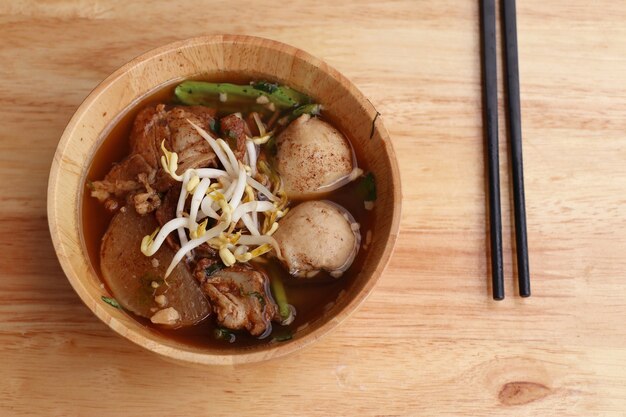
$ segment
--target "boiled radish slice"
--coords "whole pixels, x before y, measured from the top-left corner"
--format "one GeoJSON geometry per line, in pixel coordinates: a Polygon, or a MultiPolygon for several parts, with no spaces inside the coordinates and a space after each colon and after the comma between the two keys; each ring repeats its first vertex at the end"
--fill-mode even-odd
{"type": "Polygon", "coordinates": [[[140,251],[141,241],[144,235],[149,234],[157,228],[158,224],[154,216],[139,216],[131,206],[119,211],[111,222],[102,242],[101,251],[101,273],[114,297],[123,308],[163,326],[176,328],[194,325],[208,316],[210,312],[210,307],[198,284],[184,264],[178,264],[165,281],[165,273],[175,253],[168,245],[163,245],[153,256],[147,257],[140,251]],[[168,314],[160,313],[164,309],[168,314]]]}

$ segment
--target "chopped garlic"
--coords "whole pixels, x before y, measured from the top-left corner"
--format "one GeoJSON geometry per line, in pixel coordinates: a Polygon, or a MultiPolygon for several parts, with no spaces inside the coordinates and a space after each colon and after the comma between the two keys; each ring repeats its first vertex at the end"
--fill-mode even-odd
{"type": "Polygon", "coordinates": [[[155,268],[157,268],[159,265],[159,260],[155,258],[152,258],[151,261],[152,266],[155,268]]]}
{"type": "Polygon", "coordinates": [[[167,305],[167,299],[165,295],[162,294],[157,296],[154,298],[155,302],[161,307],[165,307],[163,306],[167,305]]]}
{"type": "Polygon", "coordinates": [[[160,285],[159,286],[158,282],[154,281],[151,282],[151,287],[154,289],[158,288],[160,285]]]}
{"type": "Polygon", "coordinates": [[[374,207],[374,201],[364,201],[364,208],[369,211],[371,211],[374,207]]]}
{"type": "Polygon", "coordinates": [[[180,315],[178,311],[172,307],[168,307],[170,308],[163,309],[154,314],[150,319],[152,323],[157,324],[169,325],[173,325],[177,323],[180,319],[180,315]]]}
{"type": "Polygon", "coordinates": [[[339,278],[343,275],[343,271],[339,270],[334,271],[330,272],[330,275],[334,278],[339,278]]]}
{"type": "Polygon", "coordinates": [[[222,102],[226,102],[228,98],[228,97],[227,93],[220,93],[219,96],[219,101],[222,102]]]}
{"type": "Polygon", "coordinates": [[[310,278],[314,277],[320,273],[320,271],[318,270],[312,270],[314,271],[309,271],[304,274],[304,277],[309,278],[310,278]]]}
{"type": "Polygon", "coordinates": [[[370,244],[372,239],[372,231],[370,230],[368,230],[363,244],[363,248],[364,250],[368,250],[370,244]]]}
{"type": "Polygon", "coordinates": [[[359,177],[364,173],[362,169],[357,167],[350,172],[349,177],[348,177],[350,181],[353,181],[359,177]]]}
{"type": "Polygon", "coordinates": [[[265,104],[269,103],[269,98],[267,96],[263,95],[262,95],[258,97],[257,96],[256,103],[261,104],[265,104]]]}

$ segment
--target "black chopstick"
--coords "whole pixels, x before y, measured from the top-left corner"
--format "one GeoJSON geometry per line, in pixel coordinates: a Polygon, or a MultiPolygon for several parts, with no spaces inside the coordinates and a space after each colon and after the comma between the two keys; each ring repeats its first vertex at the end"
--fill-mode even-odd
{"type": "Polygon", "coordinates": [[[495,0],[481,0],[482,59],[483,69],[484,101],[483,109],[487,130],[487,150],[489,185],[489,210],[493,299],[502,300],[504,296],[502,245],[502,235],[499,170],[498,131],[497,71],[496,60],[495,0]]]}
{"type": "Polygon", "coordinates": [[[506,75],[508,95],[508,108],[509,128],[512,168],[514,206],[516,237],[517,263],[519,291],[521,297],[527,297],[531,295],[530,284],[525,203],[522,151],[520,96],[517,38],[516,17],[516,7],[515,0],[503,0],[504,30],[506,62],[506,75]]]}

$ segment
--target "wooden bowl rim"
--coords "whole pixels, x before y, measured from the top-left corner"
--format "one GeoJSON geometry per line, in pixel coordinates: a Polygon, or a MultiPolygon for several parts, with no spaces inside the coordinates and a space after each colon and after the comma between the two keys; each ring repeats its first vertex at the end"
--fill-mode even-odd
{"type": "MultiPolygon", "coordinates": [[[[70,256],[58,256],[68,249],[61,238],[60,219],[68,213],[59,216],[58,197],[57,190],[60,185],[58,179],[64,166],[63,158],[73,138],[71,134],[80,120],[88,114],[91,107],[103,91],[120,77],[142,63],[159,55],[184,48],[202,45],[244,43],[248,45],[279,50],[283,53],[293,55],[325,72],[346,87],[359,103],[368,109],[368,114],[380,115],[374,108],[370,101],[343,75],[320,59],[298,48],[276,41],[259,37],[243,35],[213,35],[190,38],[170,43],[145,52],[127,63],[115,71],[93,89],[77,109],[63,132],[55,153],[50,172],[47,199],[47,208],[49,227],[53,244],[63,270],[70,283],[85,305],[101,320],[121,336],[147,349],[164,357],[197,364],[214,365],[230,365],[250,363],[273,359],[292,353],[310,344],[335,328],[355,311],[371,292],[390,260],[399,232],[402,200],[399,169],[391,141],[380,117],[375,116],[376,129],[380,135],[389,159],[393,189],[391,194],[393,209],[390,232],[384,243],[384,250],[371,276],[365,278],[365,284],[339,312],[313,331],[289,343],[275,345],[270,348],[251,352],[232,352],[234,354],[200,353],[163,345],[147,336],[128,327],[110,314],[108,309],[99,307],[100,299],[95,299],[83,284],[83,278],[76,271],[70,256]]],[[[79,239],[79,246],[81,222],[78,209],[72,216],[70,223],[79,239]]],[[[82,255],[86,259],[85,247],[81,247],[82,255]]]]}

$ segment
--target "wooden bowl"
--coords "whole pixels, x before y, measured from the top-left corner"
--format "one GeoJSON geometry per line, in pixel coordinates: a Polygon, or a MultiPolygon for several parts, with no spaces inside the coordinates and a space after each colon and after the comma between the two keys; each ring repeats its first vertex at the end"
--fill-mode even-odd
{"type": "Polygon", "coordinates": [[[278,42],[254,37],[225,35],[194,38],[170,44],[151,51],[133,60],[116,71],[93,90],[80,106],[64,131],[54,157],[48,187],[48,217],[52,239],[60,262],[71,284],[82,300],[96,315],[116,332],[143,347],[166,357],[201,364],[236,364],[254,362],[282,356],[311,343],[338,325],[363,302],[383,272],[390,258],[398,233],[401,208],[400,176],[392,145],[379,113],[351,82],[324,62],[298,49],[278,42]],[[124,311],[113,308],[101,300],[107,293],[89,260],[82,233],[81,210],[86,175],[92,159],[103,140],[103,133],[116,118],[139,99],[165,84],[192,77],[225,76],[229,74],[242,74],[251,78],[272,79],[309,94],[325,107],[325,112],[343,131],[348,132],[377,180],[378,196],[375,208],[376,219],[370,248],[362,270],[345,293],[323,317],[296,334],[291,341],[263,346],[250,350],[197,347],[174,340],[143,326],[124,311]]]}

